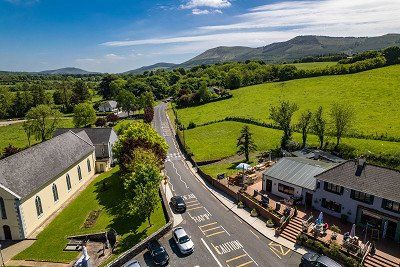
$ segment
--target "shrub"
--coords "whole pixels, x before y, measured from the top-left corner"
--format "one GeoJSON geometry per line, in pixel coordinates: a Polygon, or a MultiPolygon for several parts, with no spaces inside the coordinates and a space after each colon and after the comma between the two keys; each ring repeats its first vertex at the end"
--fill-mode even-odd
{"type": "Polygon", "coordinates": [[[339,227],[335,225],[331,225],[329,229],[333,232],[338,233],[342,232],[341,231],[339,227]]]}
{"type": "Polygon", "coordinates": [[[110,114],[108,114],[106,118],[107,122],[116,122],[120,119],[119,118],[116,114],[112,113],[110,114]]]}
{"type": "Polygon", "coordinates": [[[105,126],[107,122],[105,118],[98,118],[95,123],[95,126],[98,127],[103,127],[105,126]]]}
{"type": "Polygon", "coordinates": [[[251,216],[253,217],[257,217],[258,215],[258,213],[256,209],[254,207],[251,211],[251,216]]]}
{"type": "Polygon", "coordinates": [[[196,127],[196,124],[194,122],[190,122],[187,128],[188,129],[192,129],[196,127]]]}

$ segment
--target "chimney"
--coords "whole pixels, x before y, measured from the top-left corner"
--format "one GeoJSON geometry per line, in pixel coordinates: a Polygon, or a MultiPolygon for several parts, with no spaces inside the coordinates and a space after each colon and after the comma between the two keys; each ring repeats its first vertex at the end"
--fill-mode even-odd
{"type": "Polygon", "coordinates": [[[366,163],[366,159],[362,157],[361,157],[357,159],[356,160],[357,167],[355,175],[357,176],[361,176],[363,170],[364,170],[366,163]]]}

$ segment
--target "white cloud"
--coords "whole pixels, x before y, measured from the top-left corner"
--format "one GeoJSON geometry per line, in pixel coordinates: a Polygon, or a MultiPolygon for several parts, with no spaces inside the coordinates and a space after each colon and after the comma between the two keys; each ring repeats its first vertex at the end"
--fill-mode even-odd
{"type": "Polygon", "coordinates": [[[231,6],[231,4],[229,0],[189,0],[184,4],[179,7],[182,9],[192,9],[202,7],[206,7],[218,9],[225,8],[227,8],[231,6]]]}
{"type": "Polygon", "coordinates": [[[192,14],[195,15],[200,15],[217,14],[222,14],[222,11],[218,9],[214,10],[203,9],[199,9],[195,8],[196,9],[192,9],[192,14]]]}

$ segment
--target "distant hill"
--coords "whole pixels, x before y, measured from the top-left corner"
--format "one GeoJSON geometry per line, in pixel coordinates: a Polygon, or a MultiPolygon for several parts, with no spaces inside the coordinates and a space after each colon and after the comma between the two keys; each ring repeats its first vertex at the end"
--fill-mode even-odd
{"type": "Polygon", "coordinates": [[[204,64],[207,65],[221,62],[255,60],[261,60],[272,63],[277,63],[287,61],[291,61],[309,56],[345,53],[350,55],[356,53],[368,50],[378,50],[395,45],[400,46],[400,34],[388,34],[383,36],[373,37],[338,37],[316,36],[299,36],[284,42],[273,43],[263,47],[254,48],[237,46],[235,47],[219,47],[208,50],[201,54],[177,66],[182,67],[191,67],[204,64]]]}
{"type": "Polygon", "coordinates": [[[161,63],[157,63],[152,65],[140,67],[140,68],[124,72],[123,74],[141,74],[145,72],[146,71],[152,71],[160,69],[169,69],[173,68],[178,65],[171,63],[167,63],[163,62],[161,63]]]}
{"type": "Polygon", "coordinates": [[[36,73],[41,74],[51,74],[72,75],[79,75],[92,74],[96,74],[96,72],[90,72],[82,69],[71,67],[66,67],[68,68],[63,68],[52,70],[47,70],[39,72],[36,73]]]}

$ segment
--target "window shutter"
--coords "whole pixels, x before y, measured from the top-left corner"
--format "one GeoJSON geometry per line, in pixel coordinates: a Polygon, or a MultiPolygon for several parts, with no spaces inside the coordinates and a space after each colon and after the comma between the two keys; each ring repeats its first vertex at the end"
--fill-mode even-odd
{"type": "Polygon", "coordinates": [[[351,195],[349,196],[353,199],[354,199],[354,195],[355,191],[353,190],[351,190],[351,195]]]}
{"type": "Polygon", "coordinates": [[[327,190],[328,184],[327,182],[324,182],[324,190],[327,190]]]}
{"type": "Polygon", "coordinates": [[[341,186],[340,189],[340,194],[343,195],[344,189],[345,188],[341,186]]]}

